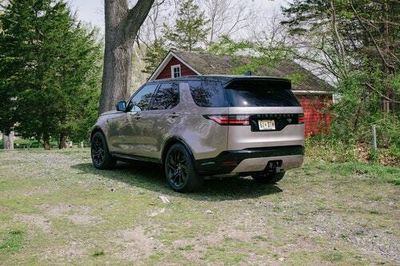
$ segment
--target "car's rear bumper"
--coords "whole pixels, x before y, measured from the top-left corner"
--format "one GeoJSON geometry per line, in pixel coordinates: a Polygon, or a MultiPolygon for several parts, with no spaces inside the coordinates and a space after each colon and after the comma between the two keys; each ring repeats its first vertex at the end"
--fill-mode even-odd
{"type": "Polygon", "coordinates": [[[303,164],[304,147],[300,145],[296,145],[294,146],[266,147],[260,148],[254,148],[232,151],[224,151],[214,158],[199,160],[196,161],[196,168],[199,174],[204,175],[220,175],[234,173],[247,173],[264,171],[269,161],[281,161],[280,169],[284,171],[293,168],[299,167],[303,164]]]}

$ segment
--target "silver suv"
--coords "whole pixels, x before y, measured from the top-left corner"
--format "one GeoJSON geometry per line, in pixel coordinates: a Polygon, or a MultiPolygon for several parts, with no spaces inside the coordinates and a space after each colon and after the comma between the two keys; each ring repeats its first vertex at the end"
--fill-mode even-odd
{"type": "Polygon", "coordinates": [[[109,169],[115,166],[117,160],[135,160],[155,162],[163,166],[168,184],[176,191],[185,192],[196,190],[201,186],[205,178],[235,176],[251,176],[257,181],[263,183],[275,183],[283,177],[286,170],[302,166],[304,150],[304,135],[303,110],[291,90],[290,80],[268,77],[224,76],[191,76],[182,78],[152,81],[145,84],[132,95],[128,102],[120,101],[116,106],[116,110],[104,113],[99,118],[91,133],[91,155],[94,167],[101,169],[109,169]]]}

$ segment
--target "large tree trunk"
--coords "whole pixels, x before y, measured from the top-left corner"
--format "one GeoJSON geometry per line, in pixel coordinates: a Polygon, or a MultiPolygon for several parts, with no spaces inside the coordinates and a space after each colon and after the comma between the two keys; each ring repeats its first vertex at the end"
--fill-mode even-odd
{"type": "Polygon", "coordinates": [[[10,132],[4,132],[3,135],[3,141],[4,149],[7,150],[13,150],[14,148],[14,132],[12,131],[10,132]]]}
{"type": "Polygon", "coordinates": [[[50,140],[50,136],[48,134],[44,134],[43,137],[43,147],[45,150],[49,150],[51,149],[50,140]]]}
{"type": "Polygon", "coordinates": [[[111,110],[119,100],[125,100],[129,97],[132,78],[132,60],[133,44],[140,27],[146,18],[154,0],[139,0],[133,9],[128,8],[127,0],[105,0],[105,40],[104,63],[102,87],[99,110],[100,113],[111,110]]]}
{"type": "Polygon", "coordinates": [[[67,136],[63,133],[61,133],[59,139],[59,149],[64,149],[68,147],[67,142],[67,136]]]}

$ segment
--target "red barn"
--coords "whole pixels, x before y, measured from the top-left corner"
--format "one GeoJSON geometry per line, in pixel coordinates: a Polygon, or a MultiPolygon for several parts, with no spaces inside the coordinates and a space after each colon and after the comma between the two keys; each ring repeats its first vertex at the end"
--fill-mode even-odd
{"type": "MultiPolygon", "coordinates": [[[[309,71],[293,61],[284,61],[273,67],[264,66],[251,74],[262,76],[274,76],[288,78],[292,80],[292,90],[299,100],[304,110],[305,126],[305,132],[306,136],[327,132],[331,121],[331,116],[329,111],[333,101],[333,96],[334,88],[326,82],[319,78],[309,71]]],[[[227,75],[236,73],[239,66],[242,71],[244,66],[249,65],[251,58],[243,56],[239,57],[219,56],[206,53],[184,52],[170,51],[150,77],[149,80],[172,78],[183,76],[196,75],[227,75]]]]}

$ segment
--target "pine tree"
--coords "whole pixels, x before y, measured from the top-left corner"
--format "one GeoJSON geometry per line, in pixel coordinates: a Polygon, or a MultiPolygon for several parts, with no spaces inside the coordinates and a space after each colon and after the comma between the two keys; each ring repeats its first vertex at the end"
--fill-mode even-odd
{"type": "Polygon", "coordinates": [[[206,38],[210,30],[207,26],[208,22],[209,22],[206,18],[204,11],[200,11],[199,6],[192,0],[182,0],[181,5],[178,11],[178,16],[176,20],[175,25],[171,28],[164,24],[164,29],[165,39],[169,42],[169,46],[174,49],[182,50],[187,51],[191,51],[200,50],[205,43],[206,42],[206,38]]]}
{"type": "Polygon", "coordinates": [[[26,137],[33,137],[43,142],[45,149],[49,148],[50,138],[65,139],[66,135],[75,135],[77,126],[83,117],[89,117],[90,108],[97,99],[100,82],[100,67],[99,63],[101,50],[94,40],[94,35],[83,28],[74,20],[67,6],[63,1],[49,0],[28,0],[24,1],[12,0],[1,17],[4,32],[0,37],[0,80],[4,81],[0,85],[0,91],[8,94],[8,98],[12,100],[12,107],[14,114],[11,120],[17,123],[16,131],[26,137]]]}
{"type": "Polygon", "coordinates": [[[167,55],[168,51],[164,45],[163,46],[164,41],[162,39],[158,39],[153,42],[149,47],[147,47],[145,56],[143,60],[144,60],[145,64],[145,69],[142,70],[143,73],[147,73],[149,74],[153,73],[156,68],[164,58],[167,55]]]}

